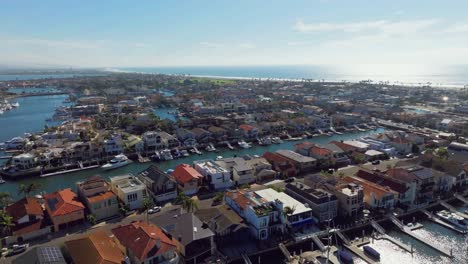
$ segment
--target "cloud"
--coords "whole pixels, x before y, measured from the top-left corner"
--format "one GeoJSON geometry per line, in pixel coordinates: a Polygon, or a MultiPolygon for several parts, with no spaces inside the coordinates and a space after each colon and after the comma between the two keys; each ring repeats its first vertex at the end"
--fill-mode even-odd
{"type": "Polygon", "coordinates": [[[253,49],[257,47],[253,44],[251,43],[250,43],[242,43],[238,46],[241,48],[246,49],[253,49]]]}
{"type": "Polygon", "coordinates": [[[364,21],[360,22],[340,23],[312,23],[308,24],[303,22],[302,20],[298,20],[293,27],[293,29],[299,32],[306,33],[334,32],[355,33],[360,33],[371,32],[383,34],[391,34],[391,35],[412,33],[427,29],[437,24],[440,21],[433,19],[422,19],[420,20],[394,21],[384,20],[364,21]]]}
{"type": "Polygon", "coordinates": [[[199,43],[202,47],[213,48],[221,47],[223,46],[219,43],[209,42],[201,42],[199,43]]]}
{"type": "Polygon", "coordinates": [[[299,41],[290,41],[292,42],[287,42],[287,45],[290,46],[301,46],[305,45],[305,42],[299,41]]]}
{"type": "Polygon", "coordinates": [[[444,32],[447,33],[461,33],[468,32],[468,24],[457,24],[450,26],[446,28],[444,32]]]}

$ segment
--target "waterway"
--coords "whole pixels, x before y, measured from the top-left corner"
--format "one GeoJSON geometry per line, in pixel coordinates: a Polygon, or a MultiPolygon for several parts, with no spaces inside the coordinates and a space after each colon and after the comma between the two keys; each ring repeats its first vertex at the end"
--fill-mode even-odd
{"type": "MultiPolygon", "coordinates": [[[[192,164],[194,160],[210,159],[214,159],[218,156],[229,157],[247,155],[245,154],[260,155],[268,151],[275,151],[281,149],[287,149],[292,150],[295,144],[305,140],[300,141],[286,141],[282,144],[274,144],[267,146],[254,146],[249,149],[243,149],[237,148],[236,150],[222,149],[218,153],[212,152],[207,152],[203,151],[203,155],[192,155],[180,159],[155,163],[150,162],[142,164],[136,162],[124,167],[110,171],[104,171],[100,169],[94,169],[62,175],[53,176],[44,178],[37,177],[18,181],[8,181],[7,183],[0,185],[0,192],[10,192],[13,198],[18,198],[17,191],[19,185],[27,183],[40,183],[44,192],[51,192],[58,189],[71,187],[75,189],[76,182],[80,181],[92,175],[100,175],[106,178],[109,177],[129,173],[136,174],[145,169],[152,164],[157,164],[161,169],[165,170],[172,169],[179,164],[184,163],[192,164]]],[[[364,132],[353,132],[342,135],[326,136],[321,136],[306,140],[321,144],[325,144],[334,140],[348,140],[360,137],[373,133],[383,132],[385,129],[378,129],[364,132]]]]}

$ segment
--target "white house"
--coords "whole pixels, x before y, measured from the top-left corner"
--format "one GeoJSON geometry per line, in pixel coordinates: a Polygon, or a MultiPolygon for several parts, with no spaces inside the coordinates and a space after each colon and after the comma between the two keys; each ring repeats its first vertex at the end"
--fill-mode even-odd
{"type": "Polygon", "coordinates": [[[148,196],[146,189],[146,185],[142,182],[136,177],[127,173],[126,175],[115,176],[110,178],[110,182],[112,191],[116,194],[123,203],[128,206],[130,210],[134,210],[142,207],[144,199],[146,199],[148,196]]]}
{"type": "Polygon", "coordinates": [[[245,159],[238,157],[233,158],[226,158],[215,162],[224,168],[232,172],[232,177],[235,184],[238,185],[249,184],[255,181],[254,171],[252,166],[247,163],[245,159]]]}
{"type": "Polygon", "coordinates": [[[24,170],[33,168],[37,166],[37,157],[34,155],[30,153],[24,153],[13,157],[12,159],[12,163],[17,169],[24,170]]]}
{"type": "Polygon", "coordinates": [[[104,140],[104,150],[107,155],[117,155],[123,152],[123,141],[121,135],[117,134],[115,134],[109,139],[104,140]]]}
{"type": "Polygon", "coordinates": [[[231,175],[230,172],[212,160],[202,160],[194,162],[194,168],[204,177],[204,181],[208,183],[212,189],[226,189],[232,187],[234,183],[231,179],[231,175]]]}
{"type": "Polygon", "coordinates": [[[160,134],[160,133],[153,131],[148,131],[142,134],[142,139],[144,143],[145,148],[148,150],[157,150],[164,149],[165,147],[165,145],[160,134]]]}

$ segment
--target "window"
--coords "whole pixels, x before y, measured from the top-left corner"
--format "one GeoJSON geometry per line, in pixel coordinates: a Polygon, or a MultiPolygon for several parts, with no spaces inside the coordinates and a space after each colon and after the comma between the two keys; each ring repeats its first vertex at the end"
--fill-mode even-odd
{"type": "Polygon", "coordinates": [[[127,195],[127,199],[129,203],[132,202],[136,201],[138,197],[137,193],[135,193],[127,195]]]}

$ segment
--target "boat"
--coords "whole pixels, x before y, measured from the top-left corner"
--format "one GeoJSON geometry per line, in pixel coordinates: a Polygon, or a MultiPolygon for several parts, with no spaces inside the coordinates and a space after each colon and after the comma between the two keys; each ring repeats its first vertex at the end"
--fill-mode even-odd
{"type": "Polygon", "coordinates": [[[251,147],[251,145],[246,142],[242,140],[238,142],[238,145],[242,148],[247,149],[251,147]]]}
{"type": "Polygon", "coordinates": [[[269,137],[265,137],[257,139],[259,144],[259,145],[263,145],[264,146],[272,144],[272,139],[269,137]]]}
{"type": "Polygon", "coordinates": [[[172,160],[175,158],[172,155],[170,150],[169,149],[165,149],[160,152],[161,156],[161,159],[164,160],[172,160]]]}
{"type": "Polygon", "coordinates": [[[182,157],[182,155],[178,149],[174,149],[172,152],[173,159],[177,159],[182,157]]]}
{"type": "Polygon", "coordinates": [[[180,153],[181,153],[183,157],[187,157],[190,156],[190,155],[187,150],[181,150],[180,153]]]}
{"type": "Polygon", "coordinates": [[[110,170],[122,167],[127,165],[131,163],[131,160],[127,159],[129,158],[123,154],[116,155],[110,162],[100,167],[105,170],[110,170]]]}
{"type": "Polygon", "coordinates": [[[467,214],[468,214],[468,210],[465,210],[464,213],[467,214]]]}
{"type": "Polygon", "coordinates": [[[0,109],[0,114],[3,114],[4,113],[3,109],[0,109]]]}
{"type": "Polygon", "coordinates": [[[200,151],[198,149],[195,145],[193,148],[193,150],[191,150],[192,152],[198,154],[199,155],[201,155],[204,154],[200,151]]]}
{"type": "Polygon", "coordinates": [[[211,152],[216,151],[216,149],[211,142],[205,149],[206,151],[211,152]]]}
{"type": "Polygon", "coordinates": [[[14,102],[16,103],[12,103],[11,106],[14,108],[16,108],[20,106],[18,102],[14,102]]]}
{"type": "Polygon", "coordinates": [[[227,141],[226,140],[226,145],[230,150],[234,150],[235,148],[227,141]]]}
{"type": "Polygon", "coordinates": [[[5,179],[4,181],[3,179],[0,175],[0,184],[6,183],[5,179]]]}
{"type": "Polygon", "coordinates": [[[217,155],[216,160],[222,160],[223,158],[223,156],[218,156],[217,155]]]}
{"type": "Polygon", "coordinates": [[[465,230],[468,230],[468,223],[463,217],[456,214],[457,213],[452,213],[446,210],[443,210],[436,213],[437,217],[438,216],[444,221],[457,227],[461,228],[465,230]]]}
{"type": "Polygon", "coordinates": [[[377,260],[381,259],[380,258],[380,253],[371,247],[367,245],[365,246],[363,246],[364,253],[377,260]]]}
{"type": "Polygon", "coordinates": [[[350,264],[354,263],[353,258],[351,254],[345,251],[341,250],[339,250],[338,253],[338,259],[342,262],[340,263],[350,264]]]}
{"type": "Polygon", "coordinates": [[[155,151],[155,154],[151,156],[150,157],[152,161],[159,161],[161,160],[161,156],[159,152],[157,151],[155,151]]]}
{"type": "Polygon", "coordinates": [[[284,142],[278,137],[274,137],[272,138],[271,139],[272,143],[276,144],[280,144],[284,142]]]}

